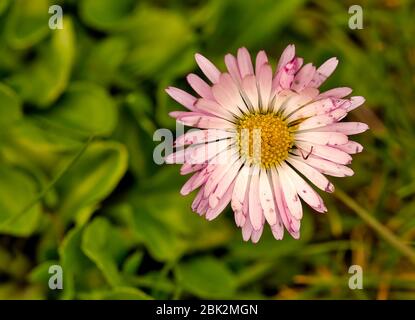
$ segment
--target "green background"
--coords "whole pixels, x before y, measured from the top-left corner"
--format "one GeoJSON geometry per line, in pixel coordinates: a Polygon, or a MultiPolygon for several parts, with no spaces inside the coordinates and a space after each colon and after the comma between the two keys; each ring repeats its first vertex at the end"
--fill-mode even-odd
{"type": "Polygon", "coordinates": [[[414,2],[401,0],[369,1],[266,0],[152,1],[114,0],[53,1],[43,0],[0,0],[0,299],[151,299],[222,298],[311,299],[415,299],[415,150],[415,43],[414,2]],[[356,139],[365,146],[363,153],[356,155],[352,167],[356,174],[346,179],[331,178],[338,190],[332,195],[324,195],[329,214],[319,214],[307,209],[303,220],[301,240],[295,241],[286,233],[283,241],[275,241],[267,229],[258,245],[243,242],[229,209],[211,223],[190,212],[192,196],[183,197],[178,193],[185,178],[180,176],[178,166],[158,166],[152,161],[154,131],[158,128],[174,128],[175,124],[167,112],[182,108],[165,94],[164,89],[171,84],[188,90],[184,75],[197,70],[193,55],[199,51],[223,68],[223,55],[245,45],[253,54],[264,48],[274,61],[290,42],[296,45],[298,55],[317,65],[333,55],[340,59],[339,67],[322,89],[348,85],[368,101],[347,118],[368,123],[371,129],[356,139]],[[48,9],[50,4],[61,4],[64,14],[64,30],[50,30],[48,9]],[[357,2],[363,7],[364,29],[350,30],[348,8],[357,2]],[[50,290],[48,267],[57,263],[63,267],[63,290],[50,290]],[[350,290],[348,268],[355,263],[363,268],[363,290],[350,290]]]}

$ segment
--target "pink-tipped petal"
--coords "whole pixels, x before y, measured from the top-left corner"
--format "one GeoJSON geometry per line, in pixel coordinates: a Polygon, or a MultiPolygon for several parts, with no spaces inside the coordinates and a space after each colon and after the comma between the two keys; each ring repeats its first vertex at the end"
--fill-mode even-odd
{"type": "Polygon", "coordinates": [[[186,92],[180,89],[174,87],[170,87],[165,90],[167,94],[171,97],[176,101],[187,108],[188,109],[192,111],[195,111],[194,104],[195,103],[197,99],[193,96],[186,92]]]}
{"type": "Polygon", "coordinates": [[[295,46],[292,44],[291,44],[287,46],[281,55],[280,59],[279,59],[277,67],[277,71],[278,71],[282,68],[288,63],[294,59],[295,55],[295,46]]]}
{"type": "Polygon", "coordinates": [[[355,109],[360,106],[365,102],[365,98],[361,96],[355,96],[350,98],[351,102],[351,103],[347,110],[349,112],[355,109]]]}
{"type": "Polygon", "coordinates": [[[292,182],[296,190],[298,195],[311,207],[315,210],[319,212],[326,212],[327,210],[322,199],[314,189],[302,178],[292,169],[285,163],[282,165],[289,178],[292,182]]]}
{"type": "Polygon", "coordinates": [[[266,51],[260,50],[262,51],[259,51],[256,57],[255,72],[255,74],[259,74],[260,69],[264,64],[268,63],[268,58],[265,52],[266,51]]]}
{"type": "Polygon", "coordinates": [[[301,203],[296,190],[293,183],[286,172],[286,166],[277,168],[280,179],[280,182],[290,214],[297,220],[301,219],[303,214],[302,207],[301,203]]]}
{"type": "Polygon", "coordinates": [[[356,122],[342,122],[338,123],[334,123],[323,127],[317,128],[314,130],[320,132],[325,132],[329,131],[334,132],[339,132],[347,135],[351,135],[358,134],[364,132],[369,129],[368,125],[364,123],[356,122]]]}
{"type": "Polygon", "coordinates": [[[293,156],[289,156],[287,160],[295,169],[303,175],[309,180],[316,186],[320,189],[327,192],[334,192],[334,186],[329,182],[327,178],[316,169],[310,166],[309,165],[293,156]]]}
{"type": "Polygon", "coordinates": [[[237,55],[237,59],[238,65],[240,72],[242,78],[246,77],[245,76],[254,74],[252,62],[251,57],[248,50],[245,47],[238,49],[237,55]]]}
{"type": "Polygon", "coordinates": [[[239,84],[242,80],[238,65],[236,58],[232,55],[231,54],[227,54],[225,57],[225,64],[227,68],[229,73],[235,82],[239,84]]]}
{"type": "Polygon", "coordinates": [[[343,98],[347,96],[352,93],[352,89],[348,87],[339,87],[337,88],[331,89],[324,92],[320,94],[319,98],[331,98],[329,97],[336,98],[343,98]]]}
{"type": "Polygon", "coordinates": [[[260,230],[263,224],[263,211],[259,199],[259,169],[255,167],[250,181],[249,192],[249,217],[254,230],[260,230]]]}
{"type": "Polygon", "coordinates": [[[214,64],[202,55],[197,53],[196,55],[195,53],[195,59],[198,65],[203,72],[209,80],[213,83],[217,83],[219,80],[220,72],[214,64]]]}
{"type": "Polygon", "coordinates": [[[271,93],[272,83],[272,69],[270,65],[269,64],[265,64],[260,68],[259,72],[257,76],[257,80],[259,89],[259,93],[261,98],[262,104],[262,110],[268,111],[269,101],[271,93]]]}
{"type": "Polygon", "coordinates": [[[305,89],[313,78],[316,71],[316,68],[310,63],[308,63],[300,69],[298,73],[295,75],[291,88],[292,89],[298,92],[300,92],[305,89]]]}
{"type": "Polygon", "coordinates": [[[277,223],[277,216],[274,202],[273,195],[268,176],[266,170],[261,170],[260,174],[259,187],[259,194],[261,206],[266,220],[271,226],[277,223]]]}
{"type": "Polygon", "coordinates": [[[195,74],[190,74],[187,76],[187,80],[190,85],[197,94],[202,97],[208,99],[213,100],[214,98],[212,93],[211,88],[206,82],[197,75],[195,74]]]}
{"type": "Polygon", "coordinates": [[[363,148],[364,147],[360,144],[354,141],[348,141],[347,143],[342,145],[336,146],[336,148],[348,153],[349,154],[354,154],[362,152],[363,148]]]}
{"type": "Polygon", "coordinates": [[[338,64],[338,59],[334,57],[329,59],[320,66],[317,70],[313,78],[310,83],[310,86],[314,87],[318,87],[333,73],[336,68],[338,64]]]}

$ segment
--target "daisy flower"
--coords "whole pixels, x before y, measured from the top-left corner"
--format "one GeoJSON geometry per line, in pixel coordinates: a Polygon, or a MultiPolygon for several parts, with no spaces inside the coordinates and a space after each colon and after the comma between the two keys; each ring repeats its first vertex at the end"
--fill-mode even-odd
{"type": "Polygon", "coordinates": [[[200,188],[192,204],[192,210],[209,220],[216,218],[230,203],[234,213],[236,225],[242,229],[242,236],[245,241],[259,242],[265,223],[269,225],[275,238],[282,240],[285,228],[296,240],[300,237],[300,224],[303,214],[301,199],[317,212],[327,212],[322,199],[306,180],[322,191],[333,192],[335,187],[325,176],[345,177],[353,175],[353,171],[347,166],[352,160],[351,155],[361,152],[363,148],[359,143],[349,140],[348,136],[363,132],[369,128],[366,124],[357,122],[339,122],[351,111],[365,102],[362,96],[347,97],[353,91],[347,87],[340,87],[320,93],[319,88],[335,69],[338,63],[337,58],[331,58],[317,68],[310,63],[303,65],[303,59],[296,56],[294,45],[289,45],[282,53],[274,74],[265,51],[258,52],[254,66],[247,48],[240,48],[235,56],[229,54],[225,55],[226,72],[221,72],[211,61],[199,54],[195,55],[196,62],[209,81],[207,82],[195,74],[188,74],[187,81],[197,95],[190,94],[178,88],[170,87],[165,90],[172,98],[189,110],[169,113],[180,124],[201,129],[196,131],[191,130],[177,138],[174,145],[175,151],[166,157],[166,163],[182,163],[181,174],[193,174],[180,191],[184,196],[200,188]]]}

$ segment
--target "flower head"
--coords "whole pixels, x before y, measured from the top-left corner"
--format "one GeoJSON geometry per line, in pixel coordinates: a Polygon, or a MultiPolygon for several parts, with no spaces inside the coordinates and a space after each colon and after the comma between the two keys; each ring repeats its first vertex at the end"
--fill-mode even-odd
{"type": "Polygon", "coordinates": [[[176,111],[169,114],[182,124],[201,129],[197,131],[190,131],[177,138],[174,146],[178,149],[166,158],[166,163],[182,163],[181,174],[193,174],[180,191],[184,195],[200,188],[191,206],[194,211],[210,220],[216,218],[230,203],[234,212],[236,225],[242,229],[243,240],[257,242],[261,236],[265,223],[269,224],[275,239],[283,239],[284,228],[295,238],[300,238],[300,223],[303,213],[301,199],[316,211],[323,212],[327,210],[320,196],[309,184],[306,179],[323,191],[334,192],[334,187],[325,175],[340,177],[350,176],[354,173],[347,165],[351,163],[351,155],[362,151],[363,147],[357,142],[349,140],[348,136],[360,133],[368,129],[367,124],[356,122],[340,122],[349,112],[364,103],[364,98],[359,96],[345,98],[353,91],[345,86],[320,93],[319,87],[335,69],[338,63],[337,58],[331,58],[317,68],[310,63],[303,66],[303,59],[295,56],[295,45],[289,45],[282,54],[274,74],[264,50],[259,52],[254,66],[247,48],[240,48],[236,57],[230,54],[225,56],[226,72],[221,72],[207,59],[198,53],[194,58],[210,83],[193,74],[186,76],[197,97],[177,88],[169,87],[166,91],[174,99],[188,109],[188,111],[176,111]]]}

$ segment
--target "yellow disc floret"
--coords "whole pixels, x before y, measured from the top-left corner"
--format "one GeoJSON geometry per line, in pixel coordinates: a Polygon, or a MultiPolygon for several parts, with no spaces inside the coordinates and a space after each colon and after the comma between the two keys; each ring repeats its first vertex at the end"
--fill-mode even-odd
{"type": "Polygon", "coordinates": [[[288,151],[292,148],[294,141],[292,132],[294,128],[288,126],[286,122],[279,116],[273,113],[252,113],[240,118],[237,123],[237,127],[239,147],[241,156],[245,158],[252,163],[267,168],[282,162],[288,157],[288,151]]]}

